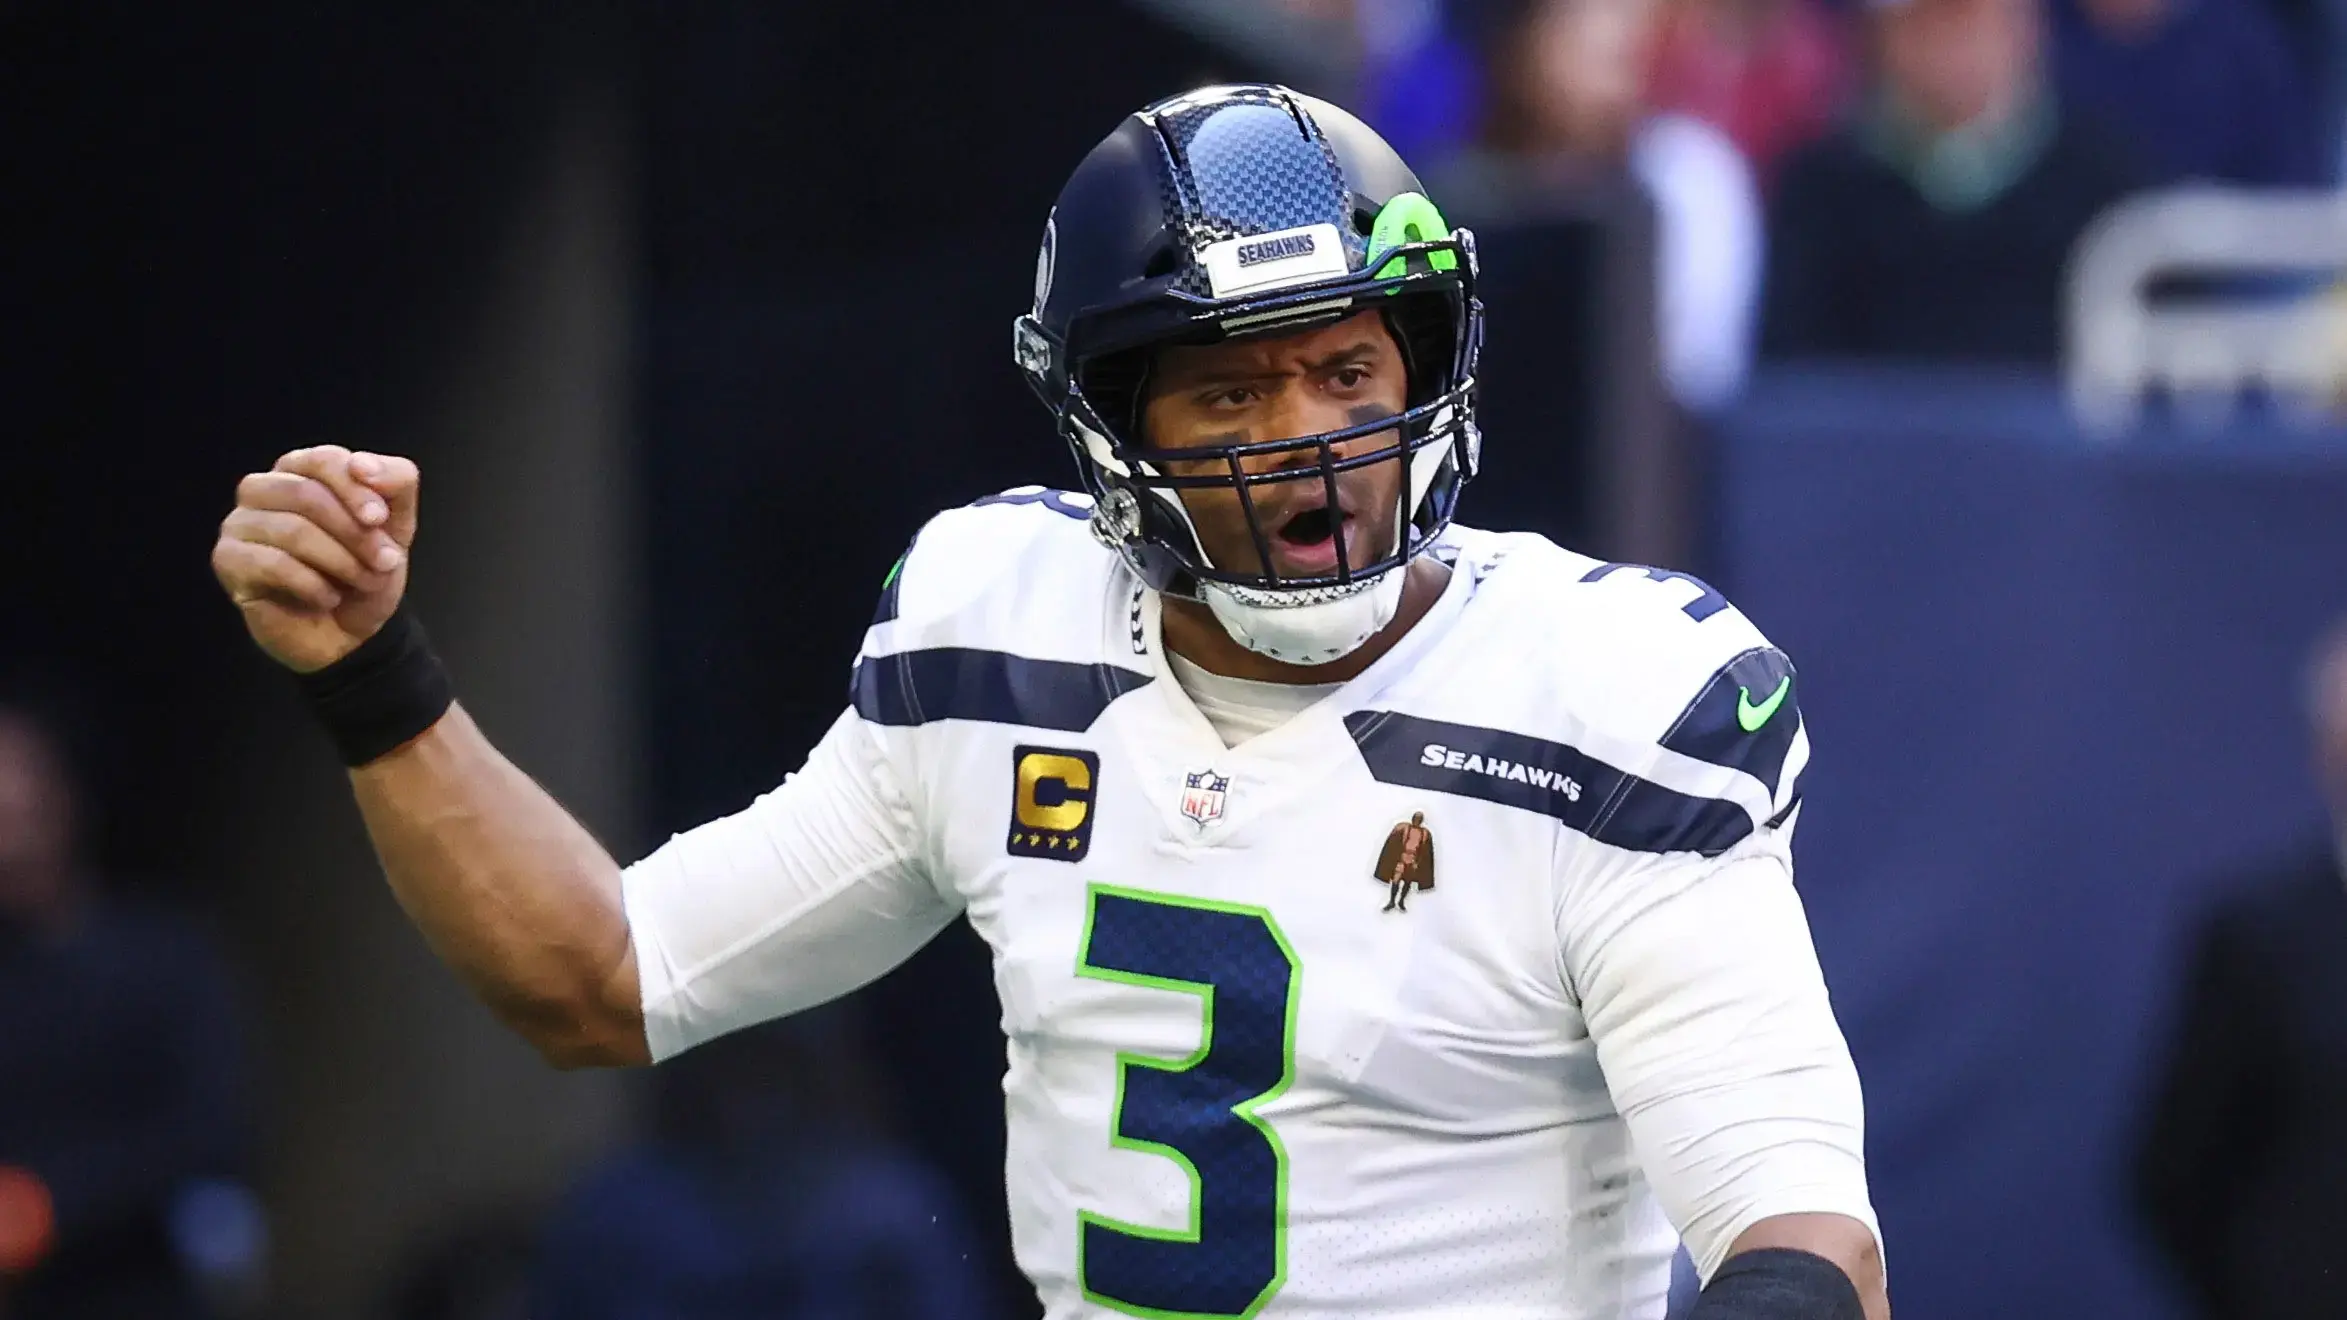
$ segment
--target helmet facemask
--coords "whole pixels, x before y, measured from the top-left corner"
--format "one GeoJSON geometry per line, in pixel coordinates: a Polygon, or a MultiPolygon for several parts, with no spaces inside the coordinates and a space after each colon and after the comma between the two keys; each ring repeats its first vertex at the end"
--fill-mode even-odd
{"type": "Polygon", "coordinates": [[[1289,664],[1323,664],[1353,650],[1392,619],[1398,607],[1404,567],[1434,544],[1449,524],[1460,487],[1478,465],[1480,438],[1473,421],[1473,326],[1467,290],[1453,285],[1331,300],[1291,295],[1306,307],[1317,301],[1322,309],[1253,333],[1293,333],[1376,307],[1401,356],[1408,384],[1403,411],[1310,435],[1167,449],[1149,445],[1141,421],[1153,346],[1103,356],[1078,367],[1062,423],[1096,503],[1095,532],[1157,590],[1207,604],[1241,644],[1289,664]],[[1297,481],[1319,482],[1324,507],[1340,509],[1339,475],[1387,463],[1402,463],[1389,541],[1359,563],[1340,527],[1334,536],[1335,564],[1324,574],[1282,573],[1273,544],[1280,531],[1264,513],[1267,488],[1297,481]],[[1230,492],[1254,548],[1253,565],[1215,562],[1182,495],[1207,490],[1230,492]],[[1376,449],[1341,451],[1370,435],[1387,437],[1376,449]]]}
{"type": "Polygon", "coordinates": [[[1406,565],[1439,539],[1479,458],[1474,371],[1482,324],[1472,234],[1448,227],[1392,150],[1342,110],[1279,88],[1207,88],[1141,111],[1097,150],[1063,193],[1039,260],[1036,311],[1016,323],[1013,354],[1059,423],[1097,506],[1093,529],[1153,589],[1207,604],[1241,644],[1288,663],[1321,664],[1353,650],[1395,616],[1406,565]],[[1150,366],[1162,348],[1309,331],[1375,309],[1399,350],[1407,383],[1403,411],[1311,435],[1175,448],[1152,447],[1141,422],[1150,366]],[[1385,463],[1402,463],[1388,544],[1355,546],[1336,516],[1334,562],[1324,571],[1282,570],[1267,512],[1292,505],[1294,496],[1270,488],[1297,481],[1321,483],[1307,503],[1360,515],[1339,493],[1342,474],[1385,463]],[[1252,543],[1254,564],[1215,561],[1184,496],[1211,491],[1233,503],[1252,543]],[[1371,435],[1385,438],[1373,451],[1343,452],[1371,435]],[[1146,244],[1118,237],[1146,231],[1146,244]]]}

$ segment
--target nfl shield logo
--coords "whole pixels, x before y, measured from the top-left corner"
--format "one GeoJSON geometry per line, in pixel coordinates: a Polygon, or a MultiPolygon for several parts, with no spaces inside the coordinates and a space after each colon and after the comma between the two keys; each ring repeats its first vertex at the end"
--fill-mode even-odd
{"type": "Polygon", "coordinates": [[[1220,819],[1224,812],[1229,784],[1229,778],[1209,770],[1186,775],[1181,802],[1181,813],[1202,827],[1220,819]]]}

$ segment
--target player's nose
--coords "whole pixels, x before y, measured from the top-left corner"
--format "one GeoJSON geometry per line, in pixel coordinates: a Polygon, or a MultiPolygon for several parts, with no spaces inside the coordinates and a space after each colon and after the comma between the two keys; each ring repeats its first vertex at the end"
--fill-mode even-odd
{"type": "MultiPolygon", "coordinates": [[[[1354,424],[1346,409],[1327,400],[1307,399],[1289,401],[1275,418],[1270,434],[1284,438],[1305,440],[1342,430],[1354,424]]],[[[1316,465],[1322,461],[1322,448],[1316,444],[1300,444],[1260,456],[1259,471],[1280,471],[1316,465]]],[[[1372,436],[1331,442],[1329,448],[1335,458],[1345,457],[1381,443],[1372,436]]]]}

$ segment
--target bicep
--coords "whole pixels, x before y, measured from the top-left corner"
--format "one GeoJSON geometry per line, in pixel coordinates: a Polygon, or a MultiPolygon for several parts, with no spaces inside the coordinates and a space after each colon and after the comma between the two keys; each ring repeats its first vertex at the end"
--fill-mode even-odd
{"type": "Polygon", "coordinates": [[[669,1057],[716,1035],[823,1003],[864,985],[909,957],[948,923],[958,909],[931,883],[922,865],[912,810],[873,729],[848,711],[834,724],[800,771],[743,811],[680,835],[624,873],[622,887],[647,1041],[654,1059],[669,1057]]]}
{"type": "Polygon", "coordinates": [[[1567,940],[1569,964],[1608,1084],[1651,1182],[1704,1277],[1716,1270],[1740,1234],[1773,1215],[1834,1214],[1875,1225],[1864,1179],[1862,1100],[1855,1068],[1833,1014],[1782,848],[1750,845],[1716,862],[1657,860],[1610,879],[1610,901],[1591,903],[1584,927],[1567,940]]]}

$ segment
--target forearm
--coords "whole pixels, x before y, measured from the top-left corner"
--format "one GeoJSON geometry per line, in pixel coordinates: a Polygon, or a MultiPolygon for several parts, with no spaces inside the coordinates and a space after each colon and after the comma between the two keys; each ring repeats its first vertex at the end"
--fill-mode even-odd
{"type": "Polygon", "coordinates": [[[606,850],[552,797],[495,749],[459,705],[419,738],[350,774],[354,793],[391,888],[433,949],[504,1021],[562,1067],[648,1062],[632,949],[621,896],[620,868],[606,850]]]}
{"type": "Polygon", "coordinates": [[[213,570],[263,652],[297,674],[348,764],[355,795],[392,888],[431,945],[495,1011],[559,1065],[618,1064],[648,1059],[618,865],[566,811],[492,747],[461,708],[448,705],[446,681],[416,625],[399,614],[417,522],[421,473],[407,458],[321,446],[282,454],[270,471],[247,474],[212,552],[213,570]]]}
{"type": "MultiPolygon", "coordinates": [[[[1861,1306],[1865,1320],[1889,1320],[1890,1312],[1882,1255],[1872,1227],[1842,1214],[1801,1213],[1771,1216],[1756,1223],[1738,1235],[1726,1258],[1731,1263],[1750,1253],[1770,1251],[1798,1251],[1822,1259],[1846,1277],[1861,1306]]],[[[1768,1316],[1765,1300],[1746,1304],[1742,1310],[1723,1309],[1730,1303],[1708,1289],[1706,1294],[1723,1316],[1768,1316]]],[[[1707,1314],[1699,1304],[1690,1320],[1707,1320],[1707,1314]]],[[[1797,1320],[1808,1320],[1809,1312],[1801,1312],[1797,1320]]],[[[1799,1282],[1784,1291],[1797,1293],[1799,1282]]],[[[1794,1312],[1786,1311],[1787,1320],[1796,1320],[1794,1312]]]]}

